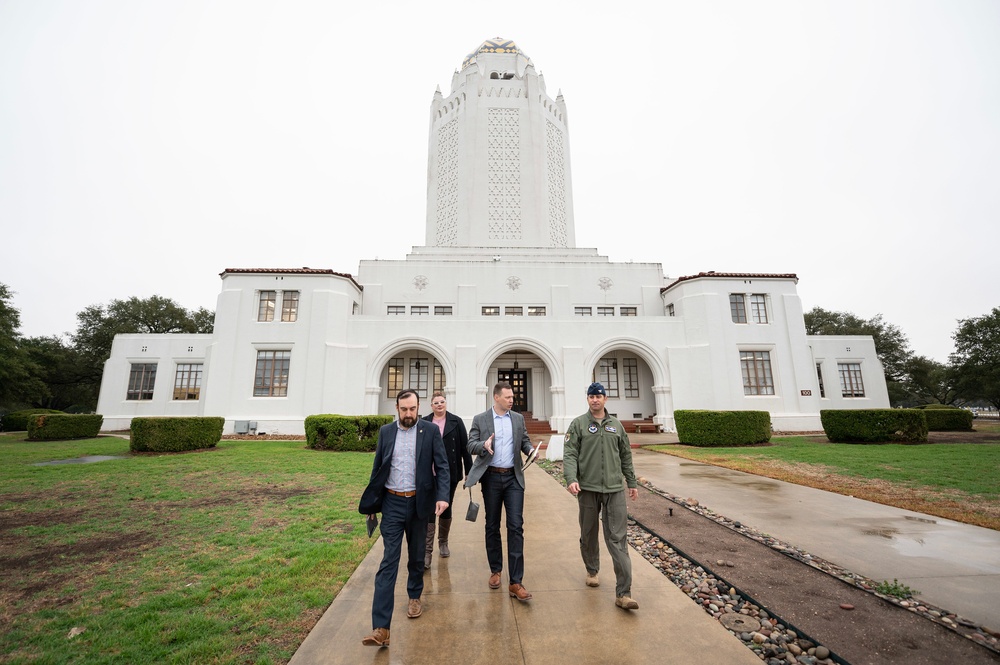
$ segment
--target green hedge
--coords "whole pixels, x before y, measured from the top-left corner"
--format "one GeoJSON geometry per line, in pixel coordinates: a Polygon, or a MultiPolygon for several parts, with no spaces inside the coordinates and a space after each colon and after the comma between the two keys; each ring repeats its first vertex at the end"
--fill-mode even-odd
{"type": "Polygon", "coordinates": [[[928,426],[925,411],[914,409],[861,409],[859,410],[820,410],[821,421],[827,437],[831,442],[846,443],[879,443],[883,442],[918,443],[927,441],[928,426]]]}
{"type": "Polygon", "coordinates": [[[96,437],[100,431],[103,421],[103,416],[98,414],[91,414],[75,415],[59,413],[46,413],[29,416],[27,424],[28,440],[59,440],[96,437]]]}
{"type": "Polygon", "coordinates": [[[699,446],[728,446],[749,445],[769,442],[771,435],[771,424],[769,411],[721,411],[699,410],[677,410],[674,415],[678,436],[681,443],[699,446]]]}
{"type": "Polygon", "coordinates": [[[0,429],[7,432],[14,431],[23,431],[28,429],[28,418],[33,415],[40,414],[60,414],[64,412],[58,410],[37,408],[17,411],[6,414],[0,417],[0,429]]]}
{"type": "Polygon", "coordinates": [[[223,417],[138,417],[132,419],[131,426],[130,449],[134,452],[176,452],[203,449],[215,447],[221,438],[225,421],[223,417]]]}
{"type": "Polygon", "coordinates": [[[929,405],[923,410],[927,423],[928,431],[973,431],[973,414],[969,410],[943,405],[929,405]]]}
{"type": "Polygon", "coordinates": [[[393,416],[384,415],[364,416],[346,416],[333,414],[307,415],[304,424],[308,448],[322,450],[370,452],[376,450],[379,429],[394,420],[393,416]]]}

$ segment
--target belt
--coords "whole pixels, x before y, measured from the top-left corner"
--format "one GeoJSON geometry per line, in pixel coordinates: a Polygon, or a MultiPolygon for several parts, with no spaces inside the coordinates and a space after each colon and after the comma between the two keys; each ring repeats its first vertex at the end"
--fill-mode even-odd
{"type": "Polygon", "coordinates": [[[415,490],[413,491],[396,491],[391,489],[387,489],[387,492],[391,494],[403,497],[412,497],[416,494],[415,490]]]}
{"type": "Polygon", "coordinates": [[[503,474],[510,473],[513,471],[513,467],[501,467],[489,466],[489,472],[503,474]]]}

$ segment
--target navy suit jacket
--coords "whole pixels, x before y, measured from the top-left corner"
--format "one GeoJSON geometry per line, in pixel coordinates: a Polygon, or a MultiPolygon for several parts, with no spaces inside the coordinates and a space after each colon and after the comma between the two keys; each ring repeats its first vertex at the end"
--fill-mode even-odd
{"type": "MultiPolygon", "coordinates": [[[[450,502],[449,465],[444,445],[438,427],[419,418],[414,426],[417,430],[415,458],[416,468],[415,472],[416,510],[418,519],[427,519],[434,514],[436,501],[450,502]]],[[[389,476],[398,425],[398,420],[384,426],[380,429],[370,481],[361,498],[358,509],[361,514],[372,514],[381,512],[383,499],[386,493],[385,485],[389,476]]]]}

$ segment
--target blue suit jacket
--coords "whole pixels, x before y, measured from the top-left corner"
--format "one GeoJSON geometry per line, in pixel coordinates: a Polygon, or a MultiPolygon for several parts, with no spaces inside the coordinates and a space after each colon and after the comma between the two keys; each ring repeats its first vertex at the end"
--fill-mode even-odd
{"type": "MultiPolygon", "coordinates": [[[[419,419],[414,426],[417,430],[415,462],[416,466],[415,481],[417,518],[426,519],[434,514],[436,501],[450,502],[449,464],[439,429],[432,423],[419,419]]],[[[384,426],[380,429],[370,481],[361,498],[358,509],[361,514],[372,514],[381,512],[383,499],[386,493],[386,485],[391,469],[391,461],[394,450],[398,420],[384,426]]]]}

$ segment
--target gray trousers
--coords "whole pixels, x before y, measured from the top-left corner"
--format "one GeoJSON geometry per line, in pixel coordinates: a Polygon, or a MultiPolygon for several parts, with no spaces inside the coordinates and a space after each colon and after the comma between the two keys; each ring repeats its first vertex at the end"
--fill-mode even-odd
{"type": "Polygon", "coordinates": [[[627,539],[627,516],[626,495],[624,490],[613,493],[602,493],[582,490],[578,495],[581,534],[580,541],[581,554],[588,573],[597,574],[600,568],[598,533],[598,523],[603,511],[603,530],[605,543],[611,555],[616,579],[616,597],[629,596],[631,591],[632,574],[627,539]]]}

